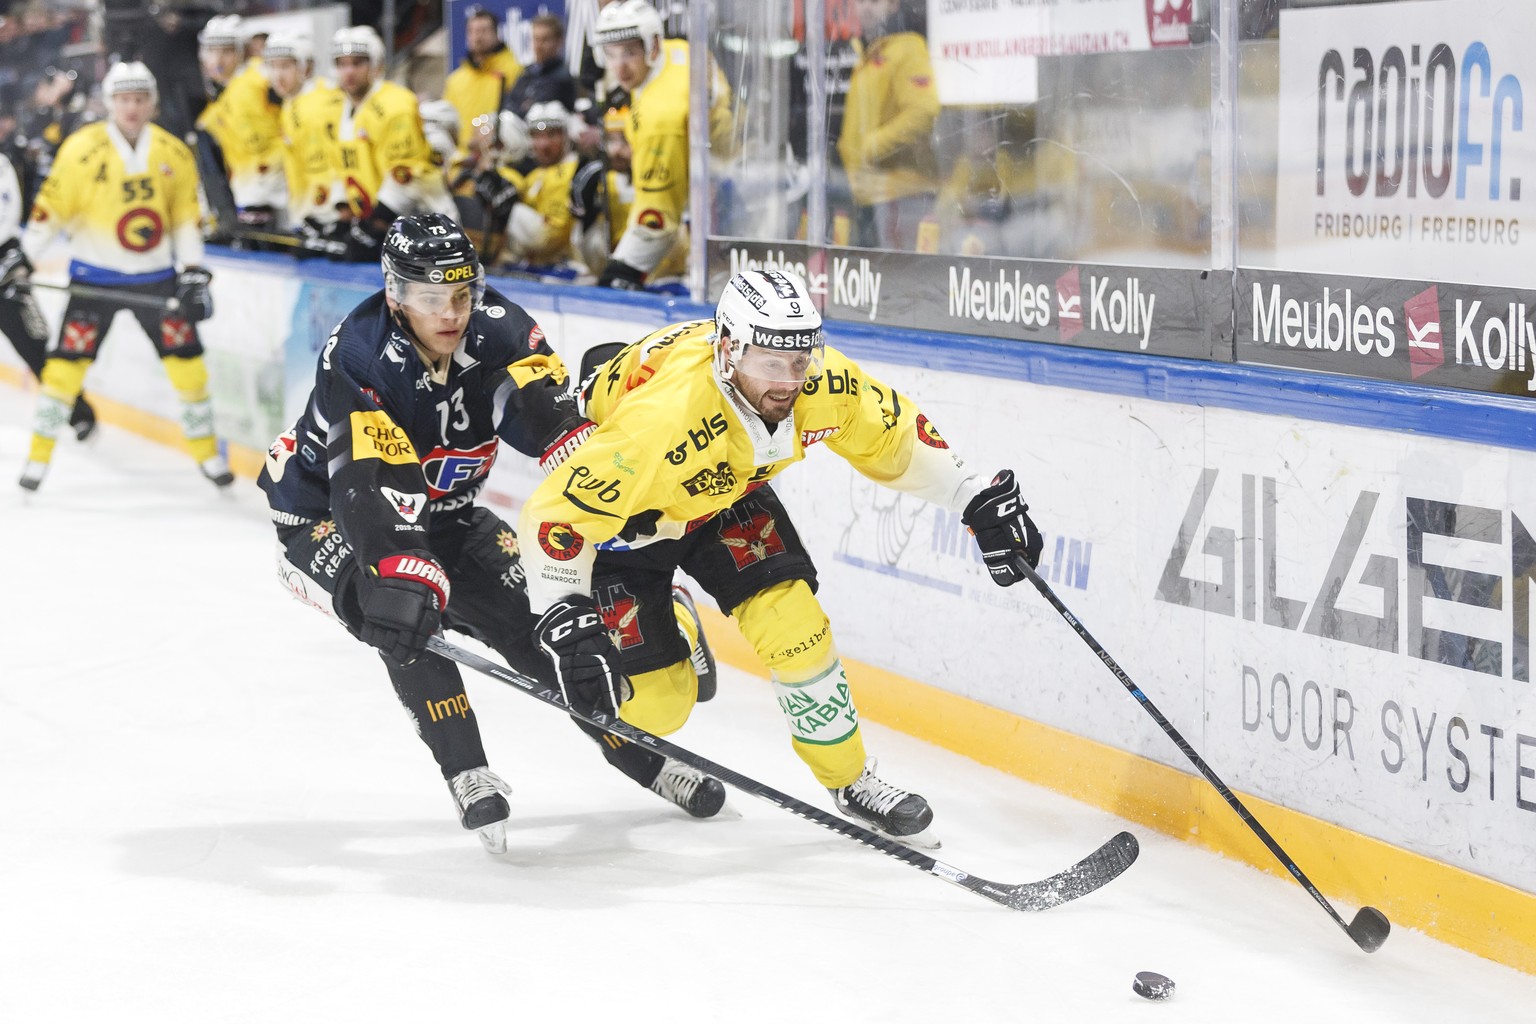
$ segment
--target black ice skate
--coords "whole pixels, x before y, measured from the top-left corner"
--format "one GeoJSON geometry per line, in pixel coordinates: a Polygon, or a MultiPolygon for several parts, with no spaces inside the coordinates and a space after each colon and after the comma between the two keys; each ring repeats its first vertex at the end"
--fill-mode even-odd
{"type": "MultiPolygon", "coordinates": [[[[698,681],[697,702],[706,702],[712,699],[717,691],[717,680],[716,661],[707,641],[695,603],[687,589],[681,586],[674,585],[672,589],[675,610],[691,618],[698,640],[691,647],[689,657],[698,681]]],[[[687,642],[687,633],[679,629],[687,642]]]]}
{"type": "Polygon", "coordinates": [[[499,854],[507,852],[505,822],[511,810],[505,797],[513,792],[506,782],[485,766],[461,772],[448,783],[459,809],[463,828],[476,832],[488,853],[499,854]]]}
{"type": "Polygon", "coordinates": [[[876,777],[877,760],[871,757],[866,763],[860,777],[851,785],[837,789],[829,789],[838,810],[846,816],[858,821],[882,834],[912,846],[936,848],[940,843],[925,833],[932,820],[932,812],[925,798],[892,785],[876,777]]]}
{"type": "Polygon", "coordinates": [[[649,789],[679,806],[692,816],[699,818],[708,818],[717,815],[725,805],[725,789],[721,782],[673,759],[667,758],[649,789]]]}
{"type": "Polygon", "coordinates": [[[233,484],[234,477],[223,455],[215,455],[199,464],[200,471],[204,477],[220,488],[226,488],[233,484]]]}
{"type": "Polygon", "coordinates": [[[20,487],[29,491],[37,491],[49,467],[49,463],[30,459],[25,465],[21,476],[18,481],[20,487]]]}

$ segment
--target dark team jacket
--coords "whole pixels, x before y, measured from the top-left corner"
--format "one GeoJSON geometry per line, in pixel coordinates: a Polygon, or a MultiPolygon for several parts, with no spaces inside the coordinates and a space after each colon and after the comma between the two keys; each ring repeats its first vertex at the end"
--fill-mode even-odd
{"type": "Polygon", "coordinates": [[[259,480],[279,523],[332,518],[363,564],[374,565],[385,556],[426,548],[432,513],[468,507],[484,484],[497,454],[498,438],[531,457],[541,456],[583,423],[567,390],[566,370],[529,314],[493,289],[486,289],[442,383],[437,382],[389,314],[382,291],[366,299],[338,324],[324,346],[307,406],[293,428],[274,441],[259,480]]]}

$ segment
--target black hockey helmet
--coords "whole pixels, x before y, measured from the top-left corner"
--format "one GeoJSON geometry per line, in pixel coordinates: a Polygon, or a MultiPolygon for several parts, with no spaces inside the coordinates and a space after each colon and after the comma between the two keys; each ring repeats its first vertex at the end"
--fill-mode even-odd
{"type": "Polygon", "coordinates": [[[381,263],[387,289],[393,282],[415,282],[431,284],[483,284],[483,270],[476,250],[460,225],[442,214],[428,213],[397,218],[393,223],[383,241],[381,263]]]}

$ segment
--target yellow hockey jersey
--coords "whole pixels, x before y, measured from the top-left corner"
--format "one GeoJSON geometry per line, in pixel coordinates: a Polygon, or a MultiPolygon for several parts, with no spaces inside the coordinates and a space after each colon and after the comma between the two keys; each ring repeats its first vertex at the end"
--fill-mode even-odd
{"type": "Polygon", "coordinates": [[[300,93],[283,104],[281,115],[288,189],[290,217],[295,223],[311,216],[325,223],[334,219],[331,192],[333,184],[332,162],[334,152],[339,162],[338,128],[345,104],[345,97],[341,90],[326,80],[317,78],[308,83],[300,93]]]}
{"type": "Polygon", "coordinates": [[[409,89],[387,80],[378,81],[357,105],[345,100],[338,127],[337,144],[334,154],[335,203],[346,202],[357,216],[366,217],[381,202],[399,215],[431,211],[454,217],[458,214],[444,184],[442,170],[424,136],[417,98],[409,89]]]}
{"type": "Polygon", "coordinates": [[[837,145],[855,202],[865,206],[938,191],[938,163],[931,132],[941,108],[926,40],[916,32],[902,32],[884,36],[862,49],[850,78],[842,127],[837,145]]]}
{"type": "MultiPolygon", "coordinates": [[[[632,149],[631,174],[635,194],[624,229],[613,254],[615,258],[648,274],[656,270],[673,245],[689,202],[689,49],[686,40],[664,40],[660,64],[633,94],[624,131],[632,149]]],[[[728,150],[731,135],[730,90],[722,74],[712,66],[710,121],[711,147],[718,153],[728,150]]]]}
{"type": "Polygon", "coordinates": [[[521,75],[522,66],[508,48],[502,46],[477,64],[469,57],[447,77],[442,97],[453,105],[459,114],[460,127],[458,145],[460,151],[467,151],[474,131],[472,122],[479,115],[497,112],[506,93],[521,75]]]}
{"type": "Polygon", "coordinates": [[[203,259],[197,169],[191,152],[183,143],[156,124],[147,124],[132,147],[111,122],[97,122],[77,130],[61,145],[51,171],[38,193],[24,238],[25,249],[34,260],[60,231],[70,236],[71,278],[85,282],[108,284],[143,283],[171,276],[177,264],[200,264],[203,259]]]}
{"type": "Polygon", "coordinates": [[[714,320],[672,324],[628,346],[600,368],[585,397],[586,414],[599,426],[536,490],[523,507],[518,527],[533,609],[539,611],[566,594],[588,592],[596,546],[637,547],[658,540],[679,538],[802,458],[810,446],[822,442],[871,480],[960,512],[987,482],[968,470],[921,411],[892,388],[867,376],[855,362],[828,346],[823,377],[806,385],[789,416],[770,433],[759,417],[717,382],[712,368],[714,320]]]}
{"type": "Polygon", "coordinates": [[[270,87],[259,58],[253,58],[233,76],[218,97],[199,117],[198,124],[212,135],[222,150],[236,207],[268,206],[282,210],[288,196],[284,170],[280,106],[270,87]]]}
{"type": "Polygon", "coordinates": [[[578,166],[576,154],[568,154],[564,159],[547,167],[536,167],[523,176],[507,168],[499,172],[518,186],[520,202],[513,208],[507,228],[507,254],[511,259],[537,266],[548,266],[564,262],[572,256],[571,240],[573,219],[570,207],[571,184],[578,166]]]}

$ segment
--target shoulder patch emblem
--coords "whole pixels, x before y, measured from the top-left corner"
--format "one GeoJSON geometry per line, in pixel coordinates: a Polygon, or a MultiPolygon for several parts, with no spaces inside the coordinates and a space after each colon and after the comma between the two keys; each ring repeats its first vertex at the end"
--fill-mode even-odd
{"type": "Polygon", "coordinates": [[[577,556],[584,546],[584,540],[573,528],[570,524],[545,522],[540,525],[538,539],[541,548],[550,557],[558,561],[567,561],[577,556]]]}
{"type": "Polygon", "coordinates": [[[919,414],[916,418],[916,429],[919,440],[931,447],[938,449],[949,449],[948,445],[934,426],[924,415],[919,414]]]}

